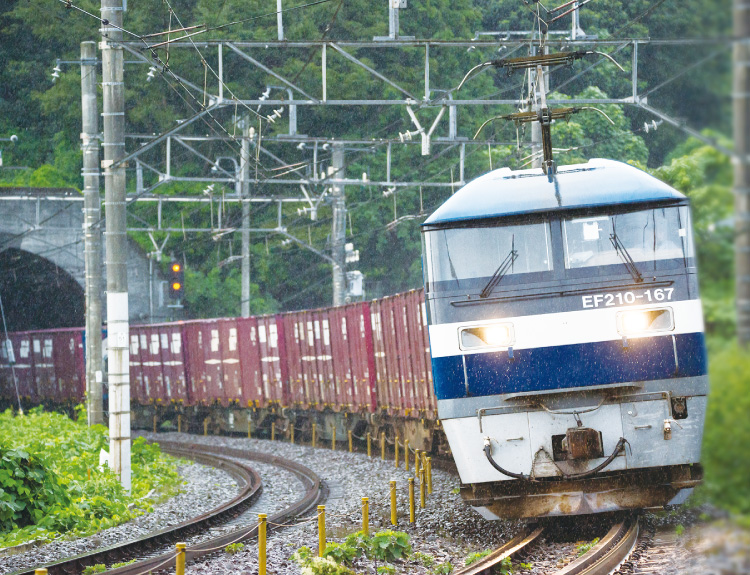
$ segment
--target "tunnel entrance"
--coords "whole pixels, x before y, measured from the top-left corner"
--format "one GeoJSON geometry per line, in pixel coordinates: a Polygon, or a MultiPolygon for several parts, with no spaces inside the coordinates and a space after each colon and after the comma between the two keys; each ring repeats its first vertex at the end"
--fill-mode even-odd
{"type": "Polygon", "coordinates": [[[84,325],[84,315],[85,297],[83,288],[64,270],[45,258],[13,247],[0,252],[0,291],[6,319],[8,331],[19,331],[68,327],[80,327],[84,325]]]}

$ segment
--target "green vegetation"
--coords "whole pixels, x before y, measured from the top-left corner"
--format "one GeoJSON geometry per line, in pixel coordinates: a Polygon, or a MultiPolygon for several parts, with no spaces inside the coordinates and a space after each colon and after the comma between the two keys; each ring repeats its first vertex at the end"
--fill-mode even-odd
{"type": "Polygon", "coordinates": [[[449,562],[443,562],[435,567],[432,572],[436,575],[448,575],[453,572],[454,566],[449,562]]]}
{"type": "Polygon", "coordinates": [[[705,484],[697,491],[698,498],[708,498],[711,502],[736,514],[750,516],[750,419],[750,394],[747,389],[750,376],[750,356],[746,350],[741,350],[732,342],[721,347],[715,345],[715,350],[710,357],[709,371],[711,386],[705,423],[702,459],[705,469],[705,484]]]}
{"type": "Polygon", "coordinates": [[[599,542],[599,538],[596,538],[589,542],[583,542],[576,545],[577,556],[579,557],[583,555],[589,551],[599,542]]]}
{"type": "Polygon", "coordinates": [[[384,561],[390,561],[404,559],[411,554],[411,547],[408,533],[389,530],[384,530],[374,534],[370,540],[370,545],[367,555],[371,558],[384,561]]]}
{"type": "Polygon", "coordinates": [[[96,565],[86,566],[82,572],[82,575],[95,575],[106,571],[106,564],[94,564],[96,565]]]}
{"type": "Polygon", "coordinates": [[[241,551],[245,548],[244,544],[240,542],[236,543],[233,543],[226,546],[224,550],[228,554],[233,555],[241,551]]]}
{"type": "Polygon", "coordinates": [[[420,552],[415,552],[412,556],[413,560],[428,568],[432,567],[435,563],[435,558],[431,555],[420,552]]]}
{"type": "MultiPolygon", "coordinates": [[[[378,573],[390,573],[387,568],[393,568],[388,562],[403,560],[411,556],[411,547],[409,535],[404,532],[385,530],[368,537],[360,531],[348,535],[343,542],[328,542],[322,558],[314,557],[309,547],[301,547],[290,557],[301,566],[304,573],[311,575],[347,575],[354,572],[349,568],[357,557],[365,556],[369,559],[388,563],[378,567],[378,573]],[[382,567],[386,567],[386,571],[380,571],[382,567]]],[[[428,558],[435,562],[429,555],[420,554],[420,559],[428,558]]]]}
{"type": "Polygon", "coordinates": [[[0,548],[15,545],[32,540],[49,541],[62,536],[84,536],[122,523],[151,510],[152,503],[177,493],[179,482],[175,460],[162,454],[157,445],[149,445],[140,437],[132,442],[132,494],[127,496],[112,472],[106,467],[99,469],[99,450],[108,448],[107,430],[102,426],[89,427],[83,422],[74,422],[62,414],[44,412],[37,407],[24,416],[16,416],[9,410],[0,415],[0,548]]]}
{"type": "Polygon", "coordinates": [[[465,565],[470,565],[487,556],[493,551],[489,550],[485,550],[480,552],[474,552],[468,555],[465,559],[465,565]]]}

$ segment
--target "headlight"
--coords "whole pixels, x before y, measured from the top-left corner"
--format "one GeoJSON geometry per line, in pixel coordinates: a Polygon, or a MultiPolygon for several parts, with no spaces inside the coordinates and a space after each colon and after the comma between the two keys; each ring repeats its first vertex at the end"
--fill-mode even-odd
{"type": "Polygon", "coordinates": [[[663,308],[659,309],[637,310],[617,312],[617,326],[618,332],[622,335],[634,335],[655,332],[670,331],[674,329],[674,323],[673,314],[671,308],[663,308]]]}
{"type": "Polygon", "coordinates": [[[459,334],[461,349],[469,349],[485,347],[507,347],[511,346],[514,340],[513,324],[508,323],[483,326],[461,328],[459,334]]]}

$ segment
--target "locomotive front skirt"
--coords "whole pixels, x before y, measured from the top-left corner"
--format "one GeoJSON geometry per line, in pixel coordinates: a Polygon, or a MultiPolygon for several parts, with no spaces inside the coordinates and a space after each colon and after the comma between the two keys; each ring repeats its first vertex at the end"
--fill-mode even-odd
{"type": "Polygon", "coordinates": [[[703,323],[687,197],[635,167],[608,160],[592,160],[586,164],[563,167],[551,178],[536,170],[495,170],[469,183],[440,207],[423,225],[423,258],[433,376],[439,414],[461,477],[463,497],[486,518],[567,515],[659,506],[683,501],[702,476],[699,460],[708,385],[703,323]]]}

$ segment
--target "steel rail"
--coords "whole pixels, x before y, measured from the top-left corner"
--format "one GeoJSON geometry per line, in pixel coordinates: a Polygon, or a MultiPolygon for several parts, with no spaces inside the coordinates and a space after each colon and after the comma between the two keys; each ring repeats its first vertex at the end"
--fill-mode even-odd
{"type": "Polygon", "coordinates": [[[162,446],[162,451],[222,469],[231,475],[240,485],[240,491],[235,497],[210,511],[173,526],[156,531],[139,538],[97,549],[45,565],[40,565],[33,568],[16,571],[8,575],[33,575],[36,568],[45,567],[49,575],[65,575],[82,572],[85,567],[98,564],[109,564],[126,560],[135,555],[142,554],[144,549],[151,550],[164,546],[201,531],[205,525],[210,525],[225,521],[239,514],[253,503],[262,491],[261,477],[250,465],[235,462],[228,458],[197,449],[189,450],[175,446],[162,446]]]}
{"type": "Polygon", "coordinates": [[[488,555],[468,566],[464,568],[454,571],[454,575],[470,575],[489,574],[494,572],[494,568],[502,561],[507,558],[514,556],[527,549],[538,540],[544,529],[542,527],[530,526],[524,529],[521,533],[488,555]]]}
{"type": "MultiPolygon", "coordinates": [[[[319,477],[310,469],[293,461],[269,454],[240,449],[222,447],[222,454],[230,457],[258,461],[286,469],[296,475],[306,489],[304,495],[289,506],[268,518],[268,531],[279,529],[284,522],[308,514],[327,494],[319,477]]],[[[193,560],[222,551],[226,545],[246,540],[257,535],[258,525],[254,525],[243,527],[187,548],[185,552],[186,564],[193,560]]],[[[175,552],[168,552],[120,568],[107,570],[107,575],[140,575],[173,570],[175,552]]],[[[177,450],[185,450],[192,451],[200,448],[201,444],[187,444],[176,442],[159,442],[162,447],[168,451],[177,450]]]]}
{"type": "MultiPolygon", "coordinates": [[[[636,517],[632,516],[627,519],[614,525],[602,539],[591,549],[586,553],[557,572],[553,575],[606,575],[610,573],[626,560],[636,544],[639,532],[639,525],[636,517]]],[[[485,557],[470,565],[454,572],[454,575],[476,575],[493,573],[495,567],[505,559],[516,556],[530,548],[540,538],[544,528],[533,525],[528,527],[518,535],[485,557]]]]}
{"type": "Polygon", "coordinates": [[[557,572],[554,575],[607,575],[625,561],[636,544],[639,532],[639,525],[637,517],[632,516],[627,519],[614,525],[605,536],[589,551],[557,572]]]}

